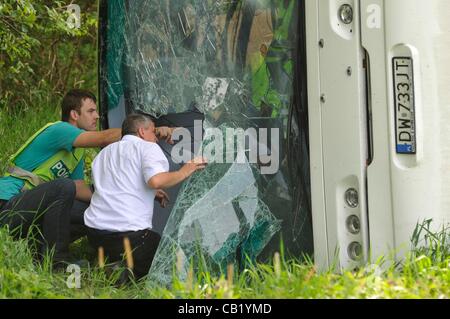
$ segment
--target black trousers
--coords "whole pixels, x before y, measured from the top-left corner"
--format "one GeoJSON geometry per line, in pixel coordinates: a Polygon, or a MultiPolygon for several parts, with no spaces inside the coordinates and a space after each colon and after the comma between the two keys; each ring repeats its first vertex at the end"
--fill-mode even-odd
{"type": "Polygon", "coordinates": [[[111,232],[88,228],[87,233],[89,242],[97,251],[99,247],[103,247],[105,254],[108,258],[108,262],[114,262],[123,260],[124,250],[124,245],[123,241],[124,237],[128,237],[131,244],[132,253],[134,264],[133,272],[136,278],[139,279],[147,275],[151,265],[159,243],[161,238],[159,234],[148,229],[138,231],[122,232],[111,232]]]}
{"type": "Polygon", "coordinates": [[[84,211],[89,204],[81,202],[75,200],[76,189],[75,184],[71,179],[58,179],[40,185],[28,191],[16,195],[6,202],[0,203],[0,226],[8,225],[12,236],[17,239],[22,238],[35,239],[30,242],[36,244],[37,257],[40,259],[51,250],[54,249],[54,262],[65,261],[69,260],[69,245],[71,241],[81,237],[86,233],[83,217],[84,211]]]}

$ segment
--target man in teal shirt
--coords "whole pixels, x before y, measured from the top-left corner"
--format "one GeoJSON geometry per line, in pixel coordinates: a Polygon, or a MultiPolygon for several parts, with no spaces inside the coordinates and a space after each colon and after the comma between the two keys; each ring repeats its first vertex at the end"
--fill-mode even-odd
{"type": "MultiPolygon", "coordinates": [[[[58,122],[48,127],[33,140],[28,145],[14,160],[15,165],[29,171],[31,171],[45,161],[52,155],[63,149],[69,152],[73,152],[73,144],[76,138],[85,131],[66,122],[58,122]]],[[[19,193],[24,186],[25,180],[10,176],[0,178],[0,200],[8,200],[19,193]]],[[[84,160],[81,160],[78,164],[73,172],[69,177],[74,180],[84,180],[84,160]]]]}
{"type": "MultiPolygon", "coordinates": [[[[36,238],[38,258],[40,259],[54,247],[54,263],[60,264],[69,258],[68,246],[71,241],[84,235],[84,224],[83,217],[84,211],[88,206],[92,193],[90,187],[84,183],[84,148],[93,147],[103,147],[120,139],[121,135],[121,129],[115,128],[97,132],[98,115],[95,95],[87,91],[81,90],[71,90],[64,97],[62,103],[62,121],[48,124],[35,133],[11,158],[9,167],[4,177],[0,178],[0,226],[8,224],[11,234],[16,238],[25,238],[31,234],[36,238]],[[39,228],[31,227],[38,224],[39,228]]],[[[160,128],[157,132],[159,138],[170,138],[172,130],[167,128],[160,128]]]]}

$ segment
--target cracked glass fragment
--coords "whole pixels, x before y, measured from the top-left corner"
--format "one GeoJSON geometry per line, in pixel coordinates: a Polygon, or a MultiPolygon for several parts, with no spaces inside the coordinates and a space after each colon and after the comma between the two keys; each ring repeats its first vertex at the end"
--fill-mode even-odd
{"type": "MultiPolygon", "coordinates": [[[[277,220],[268,207],[258,196],[258,184],[254,174],[259,175],[257,167],[245,161],[244,163],[222,164],[211,164],[204,170],[192,176],[182,187],[165,229],[149,274],[149,282],[168,286],[172,283],[174,271],[178,272],[178,278],[183,281],[191,264],[194,271],[205,270],[218,274],[229,264],[243,265],[249,259],[254,261],[272,237],[280,228],[281,221],[277,220]],[[181,268],[177,270],[177,255],[180,251],[184,259],[181,268]]],[[[205,143],[211,142],[206,139],[205,143]]]]}
{"type": "MultiPolygon", "coordinates": [[[[152,116],[157,124],[188,128],[192,133],[192,139],[179,142],[193,147],[192,153],[198,153],[198,148],[216,159],[205,170],[197,173],[180,186],[168,190],[172,202],[164,209],[155,206],[153,225],[155,230],[163,236],[149,275],[152,282],[169,284],[173,278],[174,267],[183,279],[192,259],[198,265],[220,273],[229,262],[242,267],[246,257],[263,261],[279,249],[282,238],[286,253],[297,257],[312,253],[312,235],[308,119],[305,86],[305,64],[299,51],[304,44],[299,25],[300,0],[110,0],[101,2],[100,63],[100,96],[103,115],[108,127],[119,127],[125,115],[132,112],[141,112],[152,116]],[[242,146],[226,147],[233,137],[227,134],[227,129],[239,129],[250,132],[242,146]],[[195,137],[193,122],[202,119],[203,136],[195,137]],[[264,162],[268,157],[279,163],[274,172],[263,171],[273,162],[264,162]],[[258,155],[252,157],[252,141],[257,145],[258,155]],[[218,142],[224,142],[222,151],[218,142]]],[[[160,143],[170,163],[171,171],[183,165],[172,158],[172,146],[160,143]]]]}

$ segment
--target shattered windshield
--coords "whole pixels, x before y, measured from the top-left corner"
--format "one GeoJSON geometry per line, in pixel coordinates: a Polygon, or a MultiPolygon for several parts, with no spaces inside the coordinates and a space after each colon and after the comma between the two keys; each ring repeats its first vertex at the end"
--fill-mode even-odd
{"type": "MultiPolygon", "coordinates": [[[[179,275],[183,278],[191,264],[197,271],[201,266],[213,271],[222,271],[230,262],[242,268],[246,262],[269,257],[280,248],[281,239],[286,250],[297,257],[302,253],[312,253],[312,243],[307,116],[307,110],[302,83],[302,62],[299,12],[303,6],[297,0],[129,0],[109,0],[107,7],[107,26],[104,38],[106,49],[101,73],[103,90],[106,96],[107,113],[110,118],[119,110],[143,112],[161,120],[172,119],[173,126],[186,127],[183,121],[194,113],[201,114],[201,135],[196,145],[189,154],[207,156],[209,163],[208,167],[187,180],[172,197],[173,203],[161,228],[162,238],[150,271],[151,282],[170,284],[177,261],[183,260],[179,275]]],[[[176,145],[166,152],[172,168],[186,160],[176,161],[176,145]]]]}

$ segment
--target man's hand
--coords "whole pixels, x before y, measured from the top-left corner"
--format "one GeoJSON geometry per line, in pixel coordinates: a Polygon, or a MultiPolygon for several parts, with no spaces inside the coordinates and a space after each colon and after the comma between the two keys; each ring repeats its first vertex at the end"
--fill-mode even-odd
{"type": "Polygon", "coordinates": [[[158,139],[162,139],[166,141],[166,142],[170,144],[174,144],[172,137],[173,131],[177,128],[172,128],[164,126],[160,127],[157,127],[155,130],[155,135],[156,135],[158,139]]]}
{"type": "Polygon", "coordinates": [[[206,167],[207,163],[206,159],[202,157],[198,157],[188,162],[181,168],[177,171],[160,173],[155,175],[147,181],[148,186],[153,189],[158,190],[162,188],[166,189],[171,187],[181,182],[190,176],[196,171],[202,169],[206,167]]]}
{"type": "Polygon", "coordinates": [[[186,178],[190,176],[196,171],[205,168],[207,164],[207,162],[206,158],[202,157],[197,157],[183,165],[179,171],[183,174],[186,178]]]}
{"type": "Polygon", "coordinates": [[[155,198],[160,204],[162,208],[165,208],[167,204],[169,201],[169,197],[167,193],[163,190],[162,189],[158,189],[156,192],[155,198]]]}

